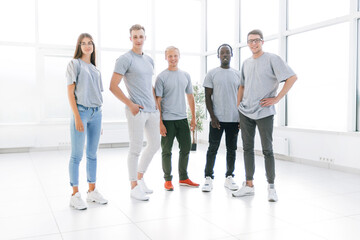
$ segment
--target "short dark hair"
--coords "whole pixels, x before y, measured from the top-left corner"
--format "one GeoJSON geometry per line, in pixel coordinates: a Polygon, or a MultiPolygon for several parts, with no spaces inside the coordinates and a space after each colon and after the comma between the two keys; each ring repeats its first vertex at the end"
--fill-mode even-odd
{"type": "Polygon", "coordinates": [[[223,47],[229,47],[231,52],[231,55],[233,55],[233,51],[231,46],[230,45],[225,43],[225,44],[220,45],[217,50],[218,57],[219,55],[220,49],[223,47]]]}
{"type": "Polygon", "coordinates": [[[261,39],[263,39],[263,35],[262,31],[258,29],[253,29],[255,30],[250,31],[247,36],[248,38],[249,36],[250,35],[259,35],[261,39]]]}

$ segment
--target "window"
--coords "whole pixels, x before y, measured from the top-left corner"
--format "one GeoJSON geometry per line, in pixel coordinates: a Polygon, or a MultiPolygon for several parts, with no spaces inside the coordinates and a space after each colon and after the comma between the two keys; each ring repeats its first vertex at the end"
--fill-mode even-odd
{"type": "Polygon", "coordinates": [[[76,1],[68,0],[56,1],[38,0],[39,36],[40,43],[49,44],[69,45],[73,46],[76,44],[77,38],[80,34],[86,32],[92,35],[95,41],[98,42],[97,29],[97,0],[80,0],[76,1]]]}
{"type": "Polygon", "coordinates": [[[137,24],[144,26],[147,39],[144,46],[144,49],[150,49],[152,44],[152,36],[153,32],[152,27],[152,1],[146,0],[118,1],[120,0],[109,0],[105,1],[100,1],[100,14],[101,18],[100,22],[101,34],[101,45],[104,47],[108,47],[124,49],[131,49],[132,45],[129,38],[130,36],[129,30],[132,25],[137,24]]]}
{"type": "Polygon", "coordinates": [[[43,118],[48,120],[51,119],[69,119],[71,111],[68,100],[67,93],[67,80],[65,76],[66,72],[67,66],[72,58],[71,55],[69,56],[45,55],[43,58],[44,66],[44,77],[42,83],[40,84],[42,92],[41,97],[41,105],[43,105],[44,112],[43,118]]]}
{"type": "Polygon", "coordinates": [[[288,125],[293,127],[339,131],[347,131],[348,104],[349,54],[349,23],[344,23],[295,35],[288,38],[288,60],[289,64],[298,76],[299,80],[291,91],[288,96],[288,125]]]}
{"type": "Polygon", "coordinates": [[[0,41],[23,42],[35,42],[35,0],[16,0],[12,1],[0,1],[0,41]]]}
{"type": "MultiPolygon", "coordinates": [[[[115,97],[109,90],[111,78],[113,74],[115,66],[116,61],[118,57],[126,52],[105,51],[101,51],[101,71],[103,86],[104,87],[103,98],[104,103],[102,108],[103,110],[103,117],[104,121],[126,121],[125,112],[125,104],[115,97]]],[[[123,78],[120,83],[120,87],[126,96],[128,94],[123,78]]]]}
{"type": "Polygon", "coordinates": [[[259,0],[255,1],[251,0],[241,0],[240,11],[241,21],[240,19],[241,27],[240,25],[241,33],[241,42],[246,42],[248,32],[254,29],[260,29],[263,33],[266,36],[278,33],[279,29],[279,0],[259,0]]]}
{"type": "Polygon", "coordinates": [[[349,14],[350,4],[350,0],[334,0],[330,1],[326,0],[288,0],[288,4],[289,28],[292,29],[308,25],[327,20],[334,18],[343,16],[349,14]]]}
{"type": "Polygon", "coordinates": [[[236,4],[236,0],[219,1],[221,0],[208,0],[207,3],[207,50],[216,50],[221,44],[226,43],[231,45],[237,40],[236,36],[234,32],[235,28],[235,14],[237,14],[236,4]]]}
{"type": "Polygon", "coordinates": [[[200,53],[201,51],[201,14],[201,2],[192,0],[157,0],[155,3],[155,25],[156,30],[155,34],[156,44],[156,50],[164,51],[169,46],[175,46],[182,52],[191,52],[200,53]]]}
{"type": "Polygon", "coordinates": [[[38,120],[39,108],[39,94],[40,90],[36,80],[35,48],[31,47],[26,47],[0,46],[0,66],[7,66],[0,68],[0,77],[1,81],[0,94],[1,109],[0,114],[0,123],[6,123],[33,122],[38,120]]]}

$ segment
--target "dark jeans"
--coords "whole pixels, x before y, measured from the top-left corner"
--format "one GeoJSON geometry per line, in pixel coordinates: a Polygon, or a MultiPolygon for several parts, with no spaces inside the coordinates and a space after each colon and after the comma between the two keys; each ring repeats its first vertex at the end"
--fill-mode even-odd
{"type": "Polygon", "coordinates": [[[179,144],[179,160],[178,164],[179,178],[180,180],[184,180],[188,179],[187,169],[189,157],[189,153],[191,148],[191,140],[190,131],[187,119],[180,120],[162,120],[165,126],[167,131],[166,137],[161,137],[162,159],[162,165],[164,173],[164,177],[165,181],[171,181],[173,176],[171,175],[172,167],[171,162],[172,148],[175,136],[179,144]]]}
{"type": "Polygon", "coordinates": [[[230,176],[234,176],[235,162],[236,157],[237,143],[239,128],[239,122],[220,122],[220,129],[213,128],[210,122],[209,139],[209,146],[207,152],[207,156],[205,170],[205,177],[209,176],[213,179],[214,178],[213,174],[215,174],[213,170],[217,153],[221,140],[223,132],[225,131],[226,148],[227,152],[226,156],[227,166],[227,171],[225,175],[226,177],[230,176]]]}
{"type": "Polygon", "coordinates": [[[273,122],[273,115],[261,119],[255,120],[251,119],[240,113],[240,123],[241,135],[243,143],[244,159],[245,168],[246,176],[246,180],[253,180],[255,170],[254,153],[254,141],[256,126],[258,127],[259,134],[261,139],[262,151],[265,159],[265,163],[266,175],[268,183],[273,184],[275,177],[275,162],[273,152],[272,144],[273,122]]]}

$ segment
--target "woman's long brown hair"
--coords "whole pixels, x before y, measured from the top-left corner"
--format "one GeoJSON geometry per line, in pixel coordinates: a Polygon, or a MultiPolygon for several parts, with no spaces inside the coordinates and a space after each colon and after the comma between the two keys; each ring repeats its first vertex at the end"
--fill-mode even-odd
{"type": "Polygon", "coordinates": [[[93,39],[91,35],[87,33],[82,33],[78,38],[76,47],[74,55],[74,59],[78,59],[82,57],[81,42],[84,38],[90,38],[93,44],[93,51],[90,58],[90,62],[95,66],[96,66],[96,62],[95,45],[93,39]]]}

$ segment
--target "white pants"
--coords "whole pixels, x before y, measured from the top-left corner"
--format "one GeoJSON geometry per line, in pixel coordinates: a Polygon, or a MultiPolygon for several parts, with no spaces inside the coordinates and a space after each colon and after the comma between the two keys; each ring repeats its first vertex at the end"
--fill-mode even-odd
{"type": "Polygon", "coordinates": [[[145,173],[154,155],[160,147],[160,118],[159,111],[151,113],[147,112],[142,112],[140,111],[137,115],[133,116],[129,109],[126,109],[126,115],[128,123],[130,146],[128,156],[128,165],[129,177],[130,181],[137,181],[137,172],[145,173]],[[145,133],[147,143],[145,148],[141,155],[139,164],[138,161],[143,145],[144,131],[145,133]]]}

